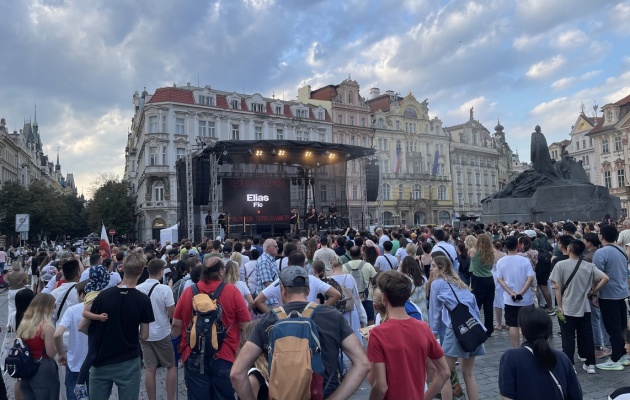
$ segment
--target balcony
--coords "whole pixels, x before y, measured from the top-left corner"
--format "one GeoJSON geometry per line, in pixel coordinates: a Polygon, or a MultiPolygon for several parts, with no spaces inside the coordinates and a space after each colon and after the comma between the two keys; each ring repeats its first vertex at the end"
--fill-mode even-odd
{"type": "Polygon", "coordinates": [[[144,209],[151,208],[165,208],[170,207],[170,202],[165,200],[163,201],[151,201],[145,202],[143,206],[139,207],[144,209]]]}
{"type": "Polygon", "coordinates": [[[613,188],[609,189],[609,193],[612,195],[621,196],[629,196],[630,194],[630,186],[623,186],[625,187],[617,188],[613,188]]]}
{"type": "Polygon", "coordinates": [[[169,173],[169,166],[167,165],[147,165],[145,168],[143,175],[164,175],[169,173]]]}

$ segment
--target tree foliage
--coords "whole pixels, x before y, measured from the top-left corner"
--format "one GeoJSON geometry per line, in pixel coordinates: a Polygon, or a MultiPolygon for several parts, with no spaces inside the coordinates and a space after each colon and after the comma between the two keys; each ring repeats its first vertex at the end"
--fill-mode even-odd
{"type": "Polygon", "coordinates": [[[128,182],[124,180],[120,180],[115,176],[103,174],[95,180],[93,197],[87,211],[88,217],[88,222],[91,229],[96,232],[100,232],[101,224],[105,224],[106,229],[115,229],[117,235],[125,235],[133,232],[135,220],[134,211],[134,202],[129,192],[129,186],[128,182]]]}

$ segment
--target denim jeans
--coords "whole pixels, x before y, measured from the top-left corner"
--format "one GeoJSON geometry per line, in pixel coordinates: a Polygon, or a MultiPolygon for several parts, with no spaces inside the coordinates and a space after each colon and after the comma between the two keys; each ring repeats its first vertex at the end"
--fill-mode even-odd
{"type": "Polygon", "coordinates": [[[494,314],[493,305],[495,293],[495,286],[493,277],[479,277],[471,274],[472,291],[476,299],[477,304],[480,311],[483,311],[484,317],[484,324],[488,335],[492,334],[494,330],[493,322],[494,314]]]}
{"type": "Polygon", "coordinates": [[[197,354],[191,354],[187,359],[184,365],[185,371],[185,381],[187,388],[188,400],[234,400],[235,394],[230,378],[230,371],[232,367],[232,363],[228,361],[210,356],[204,356],[204,373],[201,375],[200,366],[200,356],[197,354]]]}
{"type": "Polygon", "coordinates": [[[64,384],[66,389],[66,396],[67,400],[76,400],[76,397],[74,393],[74,388],[76,384],[79,372],[72,372],[66,365],[66,371],[64,384]]]}
{"type": "Polygon", "coordinates": [[[610,340],[612,349],[611,360],[617,362],[626,352],[624,346],[624,341],[622,335],[623,331],[626,327],[628,314],[627,313],[627,308],[624,299],[599,299],[600,308],[603,322],[606,330],[610,336],[610,340]]]}
{"type": "Polygon", "coordinates": [[[559,322],[562,338],[562,349],[572,363],[574,362],[575,344],[577,335],[578,354],[582,357],[586,358],[585,365],[595,365],[595,354],[593,340],[593,332],[591,322],[591,313],[585,313],[583,317],[579,317],[565,316],[566,323],[559,322]]]}
{"type": "Polygon", "coordinates": [[[605,328],[604,327],[599,306],[596,306],[591,303],[591,320],[594,338],[594,345],[597,347],[610,347],[610,338],[605,328]]]}

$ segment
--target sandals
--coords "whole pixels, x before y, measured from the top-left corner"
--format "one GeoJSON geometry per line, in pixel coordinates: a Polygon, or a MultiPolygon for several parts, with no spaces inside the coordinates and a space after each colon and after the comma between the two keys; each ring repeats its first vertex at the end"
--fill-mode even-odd
{"type": "Polygon", "coordinates": [[[506,326],[502,325],[500,326],[496,325],[493,327],[495,331],[503,331],[505,327],[506,326]]]}

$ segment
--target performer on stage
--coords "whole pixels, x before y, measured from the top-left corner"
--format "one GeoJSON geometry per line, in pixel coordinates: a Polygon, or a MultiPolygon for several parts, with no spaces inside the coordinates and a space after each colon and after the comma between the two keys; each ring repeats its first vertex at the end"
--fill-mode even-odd
{"type": "Polygon", "coordinates": [[[289,221],[290,223],[290,233],[294,233],[296,232],[296,228],[299,220],[299,216],[297,213],[295,208],[292,208],[289,221]]]}
{"type": "Polygon", "coordinates": [[[208,210],[208,213],[205,218],[205,222],[207,229],[212,229],[212,217],[211,212],[212,211],[208,210]]]}
{"type": "Polygon", "coordinates": [[[318,215],[315,208],[313,207],[309,213],[307,214],[308,226],[308,235],[309,237],[315,235],[317,232],[318,215]]]}
{"type": "Polygon", "coordinates": [[[317,222],[318,228],[318,229],[323,230],[324,228],[326,217],[326,216],[323,211],[322,212],[318,214],[317,222]]]}
{"type": "Polygon", "coordinates": [[[229,235],[229,232],[227,228],[226,222],[226,215],[225,213],[221,213],[218,218],[218,222],[220,226],[221,230],[221,237],[226,238],[227,235],[229,235]]]}
{"type": "Polygon", "coordinates": [[[339,228],[338,224],[337,223],[337,212],[336,208],[335,203],[331,203],[330,207],[329,208],[329,213],[330,227],[335,228],[339,228]]]}

